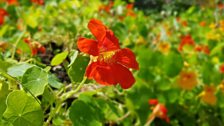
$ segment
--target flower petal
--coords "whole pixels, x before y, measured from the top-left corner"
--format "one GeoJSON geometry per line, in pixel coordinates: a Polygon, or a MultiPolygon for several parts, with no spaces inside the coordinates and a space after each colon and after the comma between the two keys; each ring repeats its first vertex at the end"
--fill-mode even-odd
{"type": "Polygon", "coordinates": [[[116,53],[114,57],[116,61],[120,64],[125,66],[129,68],[132,68],[138,70],[139,68],[139,66],[136,60],[136,58],[134,54],[130,49],[126,48],[124,49],[122,49],[116,53]]]}
{"type": "Polygon", "coordinates": [[[151,99],[148,101],[150,105],[157,105],[159,103],[157,99],[151,99]]]}
{"type": "Polygon", "coordinates": [[[93,79],[100,84],[105,85],[115,85],[117,83],[116,80],[113,75],[114,75],[114,71],[112,66],[102,62],[101,63],[99,62],[94,62],[92,63],[88,66],[86,71],[86,75],[89,79],[93,79]]]}
{"type": "Polygon", "coordinates": [[[120,49],[119,42],[115,35],[114,34],[111,30],[107,30],[106,33],[106,35],[104,39],[102,40],[104,41],[99,41],[98,48],[99,48],[99,52],[103,52],[112,51],[120,49]]]}
{"type": "Polygon", "coordinates": [[[96,81],[97,82],[104,85],[113,85],[117,84],[116,78],[112,75],[114,75],[116,71],[114,70],[113,65],[110,64],[110,65],[106,63],[100,63],[98,67],[97,66],[96,71],[94,75],[94,78],[96,81]]]}
{"type": "Polygon", "coordinates": [[[113,76],[115,76],[117,81],[121,86],[123,89],[127,89],[131,87],[135,82],[135,79],[132,74],[129,70],[130,69],[128,69],[123,66],[119,64],[115,64],[113,67],[114,72],[115,71],[113,76]]]}
{"type": "Polygon", "coordinates": [[[104,24],[100,21],[95,19],[91,19],[88,24],[88,27],[93,35],[95,36],[98,41],[102,41],[106,35],[106,31],[107,29],[105,25],[104,27],[104,24]]]}
{"type": "Polygon", "coordinates": [[[97,68],[97,63],[95,62],[93,62],[89,64],[86,69],[85,75],[86,75],[88,79],[93,79],[93,71],[95,71],[96,66],[97,68]]]}
{"type": "Polygon", "coordinates": [[[93,79],[100,84],[105,85],[115,85],[118,83],[120,84],[123,89],[125,89],[129,88],[134,84],[135,80],[132,74],[128,69],[123,66],[119,64],[108,64],[104,62],[93,62],[87,67],[86,71],[86,75],[89,79],[93,79]]]}
{"type": "Polygon", "coordinates": [[[79,38],[77,44],[78,48],[80,51],[91,55],[96,56],[98,55],[98,52],[97,41],[91,39],[83,38],[79,38]]]}

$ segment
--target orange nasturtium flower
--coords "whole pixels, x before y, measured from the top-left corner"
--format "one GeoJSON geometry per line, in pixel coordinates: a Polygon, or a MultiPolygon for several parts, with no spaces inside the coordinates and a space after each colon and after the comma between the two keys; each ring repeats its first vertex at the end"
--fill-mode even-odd
{"type": "Polygon", "coordinates": [[[160,42],[158,45],[158,47],[159,51],[163,53],[163,54],[167,54],[170,50],[171,47],[169,43],[167,42],[160,42]]]}
{"type": "Polygon", "coordinates": [[[8,16],[8,14],[6,10],[1,8],[0,9],[0,24],[1,26],[4,22],[5,15],[6,16],[8,16]]]}
{"type": "Polygon", "coordinates": [[[44,0],[31,0],[32,3],[35,3],[39,5],[44,5],[44,0]]]}
{"type": "Polygon", "coordinates": [[[205,27],[206,26],[206,22],[204,21],[202,21],[198,24],[202,27],[205,27]]]}
{"type": "Polygon", "coordinates": [[[119,45],[119,41],[111,30],[106,27],[101,21],[92,18],[88,24],[88,27],[93,35],[95,36],[96,40],[84,38],[79,38],[77,44],[80,51],[88,54],[93,56],[92,61],[89,65],[86,70],[86,74],[87,78],[92,79],[93,79],[97,82],[103,85],[115,85],[119,83],[123,89],[125,89],[129,88],[134,84],[135,80],[129,68],[137,69],[138,71],[139,67],[134,54],[131,50],[127,48],[121,49],[119,45]]]}
{"type": "Polygon", "coordinates": [[[110,14],[111,12],[112,6],[113,8],[114,2],[112,1],[108,1],[110,2],[106,5],[102,5],[99,7],[99,11],[104,11],[110,14]]]}
{"type": "Polygon", "coordinates": [[[136,15],[133,10],[134,4],[132,3],[128,4],[126,6],[127,11],[126,16],[136,17],[136,15]]]}
{"type": "Polygon", "coordinates": [[[152,109],[152,113],[150,115],[148,119],[148,122],[152,122],[156,117],[164,120],[168,123],[170,122],[170,120],[168,116],[167,115],[168,110],[167,109],[163,104],[159,103],[157,99],[151,99],[148,101],[149,105],[153,106],[152,109]]]}
{"type": "Polygon", "coordinates": [[[7,49],[8,45],[8,43],[6,42],[0,42],[0,51],[5,51],[7,49]]]}
{"type": "Polygon", "coordinates": [[[46,48],[43,46],[38,42],[31,42],[30,38],[26,38],[25,37],[24,42],[28,44],[31,50],[32,57],[33,56],[35,55],[39,52],[43,53],[42,54],[46,53],[46,48]]]}
{"type": "Polygon", "coordinates": [[[224,3],[220,3],[219,2],[218,7],[221,11],[223,9],[224,11],[224,3]]]}
{"type": "Polygon", "coordinates": [[[211,85],[213,86],[206,86],[204,87],[204,91],[202,91],[202,93],[198,96],[200,96],[202,101],[210,105],[215,105],[217,101],[217,99],[215,95],[215,90],[216,90],[215,86],[211,85]]]}
{"type": "Polygon", "coordinates": [[[187,27],[188,26],[188,22],[185,20],[183,20],[179,17],[176,18],[177,22],[179,22],[182,26],[187,27]]]}
{"type": "Polygon", "coordinates": [[[222,91],[224,94],[224,80],[218,85],[218,89],[222,91]]]}
{"type": "Polygon", "coordinates": [[[186,35],[181,37],[181,41],[178,48],[179,51],[182,51],[184,46],[186,45],[193,46],[195,45],[195,43],[191,36],[192,35],[186,35]]]}
{"type": "Polygon", "coordinates": [[[192,90],[198,83],[197,80],[197,76],[195,72],[191,71],[182,71],[177,79],[177,83],[180,87],[180,88],[188,90],[192,90]]]}

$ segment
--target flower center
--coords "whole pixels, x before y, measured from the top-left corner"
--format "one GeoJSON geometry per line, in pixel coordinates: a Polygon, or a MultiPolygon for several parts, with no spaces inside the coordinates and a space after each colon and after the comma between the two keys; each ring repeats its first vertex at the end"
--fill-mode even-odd
{"type": "Polygon", "coordinates": [[[104,52],[100,53],[99,57],[98,55],[98,60],[101,61],[103,61],[107,63],[111,63],[115,62],[113,58],[112,58],[117,51],[107,51],[109,52],[104,52]]]}

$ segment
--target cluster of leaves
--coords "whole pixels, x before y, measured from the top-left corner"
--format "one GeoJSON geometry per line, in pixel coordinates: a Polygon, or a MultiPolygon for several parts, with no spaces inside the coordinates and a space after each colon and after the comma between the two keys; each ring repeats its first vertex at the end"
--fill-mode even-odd
{"type": "Polygon", "coordinates": [[[166,107],[168,111],[169,123],[157,118],[153,121],[152,125],[172,125],[176,126],[183,125],[189,126],[200,125],[208,126],[213,125],[221,126],[224,122],[224,102],[222,98],[224,94],[224,59],[222,54],[224,53],[224,16],[223,14],[224,8],[221,4],[215,8],[212,7],[208,8],[197,6],[193,6],[178,16],[172,16],[153,14],[147,16],[141,11],[134,8],[132,4],[128,4],[122,0],[118,0],[107,2],[103,2],[99,0],[85,0],[81,1],[73,0],[46,0],[43,4],[43,0],[21,0],[14,4],[7,2],[0,2],[0,7],[8,13],[3,14],[0,9],[0,21],[3,21],[0,25],[0,125],[8,126],[15,125],[13,126],[69,125],[87,126],[114,125],[123,125],[127,126],[148,124],[149,120],[154,110],[151,110],[147,100],[152,99],[156,99],[166,107]],[[119,86],[103,86],[98,84],[92,80],[85,81],[84,73],[90,59],[87,55],[80,53],[77,49],[76,42],[80,36],[88,38],[92,37],[87,29],[87,22],[93,18],[99,19],[112,29],[119,40],[121,46],[131,48],[135,53],[140,67],[140,71],[134,71],[136,82],[130,89],[125,90],[119,86]],[[79,83],[86,83],[80,86],[79,83]]]}

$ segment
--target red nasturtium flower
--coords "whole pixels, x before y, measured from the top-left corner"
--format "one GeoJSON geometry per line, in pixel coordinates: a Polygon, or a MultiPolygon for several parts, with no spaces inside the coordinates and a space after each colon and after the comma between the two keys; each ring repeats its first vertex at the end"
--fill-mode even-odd
{"type": "Polygon", "coordinates": [[[202,52],[208,55],[210,54],[210,51],[208,46],[206,45],[196,45],[195,50],[195,51],[200,52],[202,52]]]}
{"type": "Polygon", "coordinates": [[[35,3],[39,5],[44,5],[44,0],[31,0],[32,3],[35,3]]]}
{"type": "Polygon", "coordinates": [[[219,68],[219,70],[223,75],[224,73],[224,64],[221,64],[219,68]]]}
{"type": "Polygon", "coordinates": [[[167,109],[163,104],[159,103],[157,99],[151,99],[148,101],[149,105],[153,106],[152,108],[152,112],[149,117],[148,120],[148,122],[151,122],[157,117],[164,120],[165,120],[168,124],[170,120],[168,116],[167,115],[168,110],[167,109]]]}
{"type": "Polygon", "coordinates": [[[84,38],[79,38],[77,45],[78,45],[78,49],[82,52],[86,53],[93,56],[92,61],[89,65],[86,70],[86,74],[87,78],[92,79],[93,79],[97,82],[103,85],[115,85],[119,83],[123,89],[125,89],[129,88],[134,84],[135,80],[129,68],[138,69],[139,69],[139,67],[134,54],[131,50],[127,48],[121,49],[119,45],[119,41],[111,30],[106,27],[101,21],[92,18],[88,24],[88,27],[97,40],[90,39],[84,38]]]}
{"type": "Polygon", "coordinates": [[[46,48],[43,46],[38,42],[31,42],[30,38],[26,38],[25,37],[24,42],[28,44],[31,50],[32,57],[33,56],[35,55],[39,52],[43,54],[46,52],[46,48]]]}
{"type": "Polygon", "coordinates": [[[7,0],[5,1],[9,4],[7,5],[18,5],[18,1],[16,0],[7,0]]]}
{"type": "Polygon", "coordinates": [[[1,8],[0,9],[0,24],[1,26],[4,22],[5,15],[6,16],[8,16],[8,14],[6,10],[1,8]]]}
{"type": "Polygon", "coordinates": [[[195,45],[195,43],[191,36],[192,35],[186,35],[181,37],[181,41],[178,48],[179,51],[182,51],[184,46],[186,45],[193,46],[195,45]]]}

